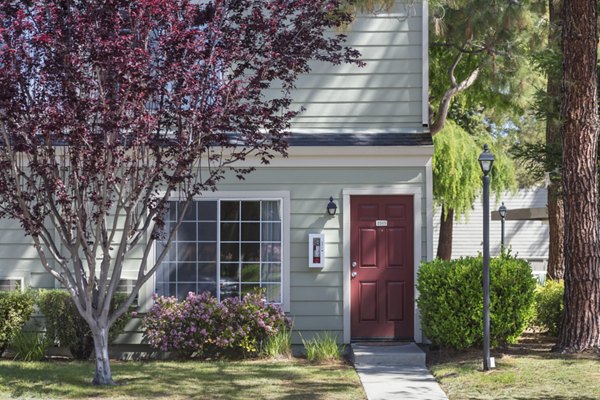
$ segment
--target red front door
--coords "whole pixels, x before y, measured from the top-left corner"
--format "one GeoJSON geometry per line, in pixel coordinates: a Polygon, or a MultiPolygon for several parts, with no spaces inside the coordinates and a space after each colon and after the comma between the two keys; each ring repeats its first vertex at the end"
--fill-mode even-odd
{"type": "Polygon", "coordinates": [[[351,196],[351,333],[352,339],[394,339],[413,340],[414,294],[413,196],[387,196],[351,196]]]}

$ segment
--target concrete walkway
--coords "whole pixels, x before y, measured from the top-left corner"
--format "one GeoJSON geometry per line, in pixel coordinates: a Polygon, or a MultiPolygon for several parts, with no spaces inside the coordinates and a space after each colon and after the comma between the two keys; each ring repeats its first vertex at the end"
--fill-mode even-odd
{"type": "Polygon", "coordinates": [[[414,343],[397,344],[377,343],[355,343],[351,345],[354,358],[354,364],[369,400],[448,400],[446,396],[425,365],[425,353],[414,343]]]}

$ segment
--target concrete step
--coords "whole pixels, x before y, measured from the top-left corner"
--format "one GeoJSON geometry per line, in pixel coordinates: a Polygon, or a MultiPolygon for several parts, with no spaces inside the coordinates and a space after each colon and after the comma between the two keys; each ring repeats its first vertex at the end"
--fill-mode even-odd
{"type": "Polygon", "coordinates": [[[409,366],[421,367],[425,367],[426,357],[425,353],[414,343],[351,343],[355,365],[409,366]]]}

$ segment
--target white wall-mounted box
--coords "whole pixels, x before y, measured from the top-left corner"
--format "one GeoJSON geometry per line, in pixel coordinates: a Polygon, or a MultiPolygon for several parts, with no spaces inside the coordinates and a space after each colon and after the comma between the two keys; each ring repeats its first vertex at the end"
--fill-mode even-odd
{"type": "Polygon", "coordinates": [[[308,249],[309,268],[323,268],[324,264],[324,234],[309,234],[308,249]]]}

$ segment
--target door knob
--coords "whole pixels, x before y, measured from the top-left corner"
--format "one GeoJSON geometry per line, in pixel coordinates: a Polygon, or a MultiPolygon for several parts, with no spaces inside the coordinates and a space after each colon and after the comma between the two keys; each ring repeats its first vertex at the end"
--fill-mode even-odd
{"type": "Polygon", "coordinates": [[[352,268],[356,268],[357,266],[357,262],[355,261],[353,261],[351,265],[352,268]]]}
{"type": "Polygon", "coordinates": [[[352,278],[355,278],[357,276],[357,272],[352,272],[351,275],[352,278]]]}

